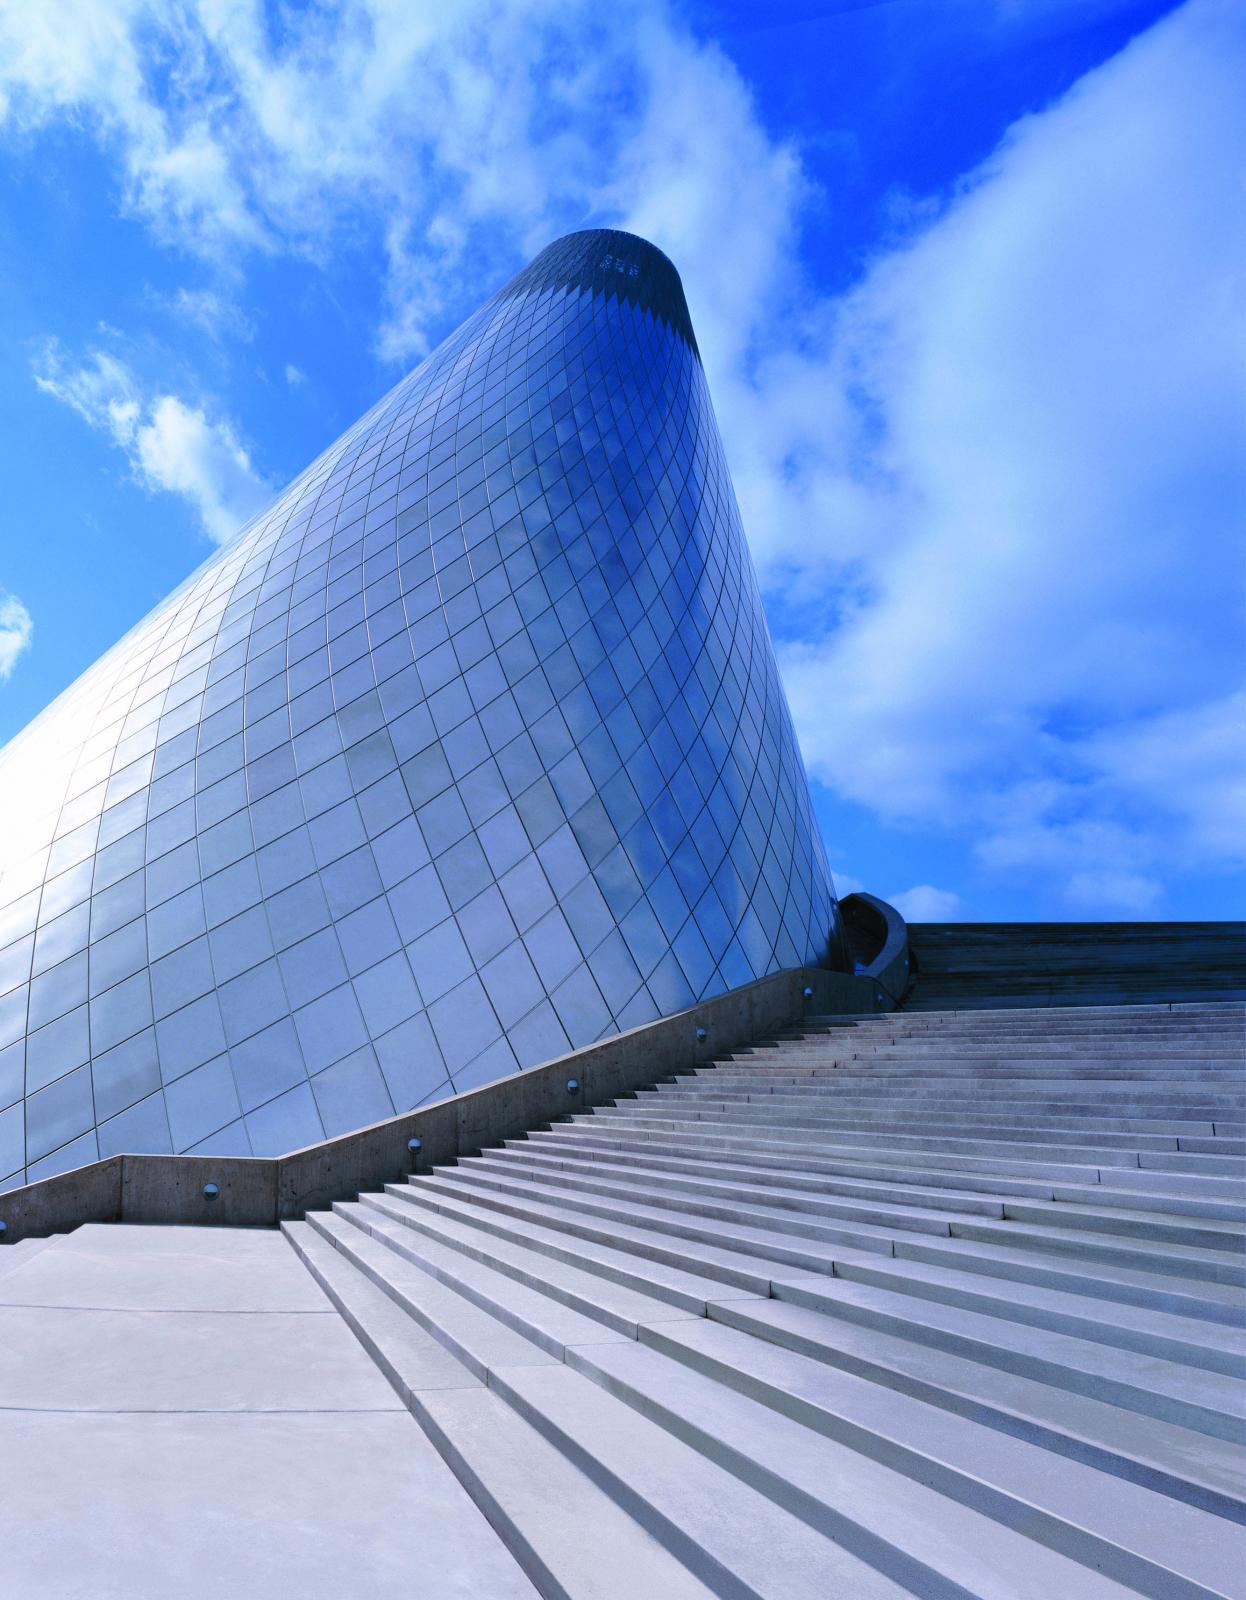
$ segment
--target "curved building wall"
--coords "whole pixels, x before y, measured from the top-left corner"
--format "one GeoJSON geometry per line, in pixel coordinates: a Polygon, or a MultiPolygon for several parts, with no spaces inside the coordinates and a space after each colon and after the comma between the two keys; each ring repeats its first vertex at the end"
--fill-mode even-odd
{"type": "Polygon", "coordinates": [[[554,1056],[779,968],[826,957],[836,919],[834,898],[679,279],[662,254],[630,235],[591,231],[553,244],[0,753],[0,1183],[10,1186],[121,1150],[280,1153],[554,1056]]]}

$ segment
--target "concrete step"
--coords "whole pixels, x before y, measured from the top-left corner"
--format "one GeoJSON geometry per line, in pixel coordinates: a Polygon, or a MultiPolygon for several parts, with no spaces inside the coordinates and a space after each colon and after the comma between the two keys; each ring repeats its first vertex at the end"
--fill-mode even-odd
{"type": "Polygon", "coordinates": [[[1165,1214],[1060,1200],[1050,1202],[1004,1200],[1004,1215],[1013,1220],[1054,1225],[1063,1229],[1084,1229],[1095,1232],[1113,1233],[1200,1248],[1246,1253],[1246,1226],[1242,1222],[1190,1217],[1176,1213],[1165,1214]]]}
{"type": "Polygon", "coordinates": [[[818,1198],[785,1189],[762,1190],[719,1178],[684,1178],[598,1163],[578,1167],[552,1164],[537,1156],[511,1150],[470,1159],[445,1176],[522,1193],[525,1187],[637,1200],[691,1214],[756,1223],[809,1239],[829,1236],[824,1219],[854,1220],[888,1232],[893,1242],[910,1232],[942,1238],[961,1237],[1009,1248],[1028,1247],[1044,1255],[1067,1254],[1100,1266],[1134,1269],[1143,1274],[1191,1280],[1171,1286],[1173,1292],[1198,1295],[1205,1283],[1208,1303],[1222,1305],[1228,1313],[1242,1306],[1246,1267],[1241,1252],[1111,1233],[1096,1237],[1087,1231],[1064,1234],[1049,1212],[1043,1224],[1014,1219],[991,1220],[964,1214],[953,1207],[884,1206],[869,1201],[818,1198]]]}
{"type": "Polygon", "coordinates": [[[669,1080],[673,1086],[698,1087],[709,1080],[731,1088],[754,1085],[767,1090],[821,1092],[832,1084],[837,1092],[869,1096],[947,1094],[971,1100],[984,1093],[1000,1098],[1031,1100],[1047,1092],[1061,1099],[1083,1099],[1088,1102],[1117,1101],[1130,1095],[1152,1102],[1169,1097],[1184,1103],[1200,1097],[1208,1104],[1237,1106],[1246,1098],[1246,1082],[1240,1074],[1223,1072],[1206,1078],[1205,1069],[1179,1070],[1130,1067],[1030,1071],[1026,1069],[969,1069],[953,1063],[955,1070],[905,1071],[869,1067],[862,1063],[837,1063],[812,1057],[803,1061],[779,1056],[761,1060],[734,1058],[723,1063],[698,1065],[669,1080]]]}
{"type": "MultiPolygon", "coordinates": [[[[1039,1008],[1023,1004],[1011,1007],[1003,1006],[992,1008],[997,1014],[1011,1011],[1016,1017],[1029,1019],[1050,1014],[1054,1019],[1084,1017],[1091,1018],[1115,1017],[1122,1020],[1122,1025],[1129,1025],[1133,1018],[1182,1017],[1241,1019],[1246,1012],[1246,1002],[1239,996],[1227,1000],[1213,999],[1174,1002],[1167,999],[1157,999],[1152,1004],[1139,1003],[1122,1012],[1119,1002],[1107,1001],[1097,1008],[1076,1004],[1047,1006],[1039,1008]]],[[[947,1006],[940,1015],[950,1019],[973,1019],[976,1015],[975,1010],[947,1006]]],[[[858,1020],[872,1021],[880,1018],[878,1012],[856,1014],[858,1020]]],[[[911,1014],[905,1005],[889,1015],[905,1019],[911,1014]]]]}
{"type": "MultiPolygon", "coordinates": [[[[405,1303],[402,1283],[382,1287],[367,1270],[366,1261],[339,1247],[339,1229],[333,1218],[313,1215],[306,1221],[282,1223],[282,1230],[305,1265],[353,1330],[406,1404],[413,1391],[429,1388],[481,1387],[484,1379],[413,1316],[405,1303]]],[[[378,1249],[370,1255],[388,1265],[378,1249]]],[[[410,1280],[399,1268],[398,1277],[410,1280]]]]}
{"type": "MultiPolygon", "coordinates": [[[[1246,1416],[1246,1400],[1240,1380],[1189,1366],[1182,1361],[1125,1350],[1059,1330],[1018,1323],[988,1311],[910,1293],[901,1276],[884,1285],[845,1275],[828,1281],[811,1278],[776,1282],[774,1299],[813,1311],[828,1319],[839,1319],[938,1348],[980,1363],[1226,1441],[1238,1453],[1246,1416]]],[[[711,1313],[716,1320],[733,1321],[734,1308],[724,1302],[711,1313]]]]}
{"type": "MultiPolygon", "coordinates": [[[[868,1255],[866,1249],[790,1239],[742,1224],[732,1225],[691,1218],[637,1204],[628,1208],[602,1201],[576,1201],[569,1205],[530,1193],[504,1194],[493,1188],[470,1189],[439,1179],[413,1180],[410,1188],[390,1186],[393,1198],[409,1206],[419,1228],[436,1225],[437,1212],[463,1223],[517,1242],[526,1241],[538,1252],[578,1260],[590,1271],[619,1273],[641,1282],[656,1275],[659,1282],[673,1270],[684,1288],[680,1297],[666,1296],[687,1309],[703,1309],[708,1299],[719,1298],[728,1290],[766,1296],[775,1275],[795,1271],[831,1271],[838,1259],[868,1255]]],[[[879,1259],[890,1257],[890,1239],[854,1228],[854,1236],[869,1238],[879,1259]]]]}
{"type": "MultiPolygon", "coordinates": [[[[373,1206],[359,1205],[336,1212],[339,1223],[349,1224],[536,1347],[561,1361],[569,1344],[615,1338],[635,1338],[638,1322],[653,1313],[654,1300],[560,1264],[534,1260],[532,1253],[510,1248],[504,1241],[481,1241],[451,1224],[419,1235],[373,1206]]],[[[504,1355],[478,1350],[463,1327],[462,1357],[482,1372],[504,1355]]],[[[338,1243],[342,1249],[363,1248],[347,1240],[338,1229],[338,1243]]],[[[439,1324],[453,1332],[443,1308],[439,1324]]],[[[373,1253],[373,1259],[384,1261],[386,1273],[393,1263],[373,1253]]],[[[671,1310],[669,1316],[692,1315],[671,1310]]],[[[482,1325],[496,1333],[491,1323],[482,1325]]]]}
{"type": "Polygon", "coordinates": [[[1087,1131],[1205,1137],[1246,1137],[1246,1120],[1233,1120],[1234,1107],[1205,1107],[1198,1115],[1188,1107],[1165,1108],[1162,1102],[1150,1105],[1119,1098],[1086,1101],[1030,1099],[975,1095],[955,1097],[928,1092],[889,1099],[879,1095],[845,1095],[837,1084],[817,1088],[753,1083],[702,1083],[660,1085],[635,1097],[640,1104],[692,1103],[753,1107],[761,1111],[818,1111],[863,1122],[900,1122],[942,1113],[939,1121],[956,1125],[978,1126],[995,1123],[1075,1128],[1087,1131]]]}
{"type": "MultiPolygon", "coordinates": [[[[824,1525],[783,1505],[769,1481],[756,1470],[745,1480],[692,1440],[627,1403],[576,1361],[555,1368],[509,1367],[491,1373],[489,1389],[566,1461],[573,1462],[646,1532],[673,1554],[713,1594],[763,1600],[822,1600],[829,1594],[859,1594],[866,1600],[894,1600],[917,1593],[952,1594],[939,1572],[921,1559],[922,1530],[874,1514],[873,1525],[841,1512],[824,1525]]],[[[609,1563],[618,1565],[610,1580],[621,1594],[666,1596],[661,1586],[650,1589],[633,1566],[624,1540],[615,1555],[599,1542],[594,1522],[577,1520],[577,1534],[598,1572],[609,1563]]],[[[556,1517],[566,1515],[563,1507],[538,1477],[537,1499],[556,1517]]],[[[598,1592],[586,1586],[566,1591],[569,1599],[598,1592]]],[[[576,1358],[603,1347],[584,1346],[571,1353],[576,1358]]],[[[616,1348],[637,1351],[641,1347],[630,1342],[616,1348]]],[[[532,1460],[528,1469],[539,1474],[540,1462],[532,1460]]]]}
{"type": "Polygon", "coordinates": [[[673,1091],[780,1095],[794,1098],[832,1093],[842,1100],[856,1100],[868,1105],[886,1104],[893,1096],[896,1104],[949,1102],[971,1108],[989,1095],[989,1104],[1015,1104],[1030,1110],[1040,1110],[1047,1099],[1059,1110],[1082,1107],[1091,1116],[1101,1107],[1117,1108],[1137,1102],[1147,1115],[1164,1114],[1156,1109],[1170,1104],[1179,1108],[1167,1114],[1180,1118],[1199,1117],[1205,1114],[1187,1109],[1193,1104],[1214,1108],[1210,1115],[1246,1118],[1246,1089],[1229,1090],[1196,1086],[1161,1088],[1145,1085],[1104,1084],[1092,1085],[1071,1079],[1046,1090],[1040,1085],[1018,1082],[987,1087],[982,1084],[916,1080],[884,1082],[858,1077],[847,1083],[836,1074],[798,1074],[748,1070],[736,1063],[715,1069],[700,1069],[656,1086],[673,1091]]]}
{"type": "Polygon", "coordinates": [[[1053,1014],[1047,1027],[1020,1020],[1022,1013],[1010,1019],[999,1013],[953,1015],[942,1021],[928,1013],[910,1015],[903,1011],[876,1014],[851,1021],[834,1017],[806,1017],[800,1025],[786,1030],[784,1037],[815,1037],[825,1034],[867,1038],[899,1038],[937,1036],[950,1038],[1049,1039],[1118,1039],[1124,1036],[1140,1039],[1219,1039],[1246,1044],[1246,1027],[1234,1017],[1190,1019],[1179,1013],[1135,1014],[1122,1023],[1119,1012],[1105,1013],[1102,1021],[1082,1020],[1090,1014],[1080,1007],[1078,1016],[1062,1017],[1053,1014]]]}
{"type": "Polygon", "coordinates": [[[603,1593],[885,1597],[1244,1596],[1246,1563],[1246,1084],[1241,1073],[1241,1011],[1138,1009],[1135,1033],[1116,1009],[835,1020],[727,1059],[308,1219],[295,1246],[543,1594],[596,1595],[583,1551],[550,1525],[569,1507],[595,1547],[599,1497],[606,1502],[603,1593]]]}
{"type": "MultiPolygon", "coordinates": [[[[566,1595],[616,1593],[591,1586],[581,1571],[582,1589],[565,1587],[567,1570],[574,1571],[574,1552],[549,1533],[546,1522],[595,1507],[593,1489],[610,1497],[612,1516],[579,1528],[579,1539],[598,1549],[598,1535],[616,1541],[620,1582],[675,1581],[679,1573],[645,1541],[637,1568],[631,1543],[643,1534],[707,1586],[692,1592],[820,1599],[829,1585],[848,1584],[847,1592],[893,1600],[911,1592],[850,1551],[851,1545],[920,1583],[932,1576],[906,1551],[845,1521],[843,1547],[692,1447],[571,1369],[572,1360],[610,1341],[638,1348],[631,1338],[603,1339],[598,1327],[584,1343],[565,1346],[557,1359],[538,1345],[511,1350],[506,1328],[477,1341],[471,1363],[488,1382],[488,1389],[463,1365],[460,1384],[431,1384],[406,1374],[390,1355],[384,1366],[400,1394],[537,1583],[562,1579],[566,1595]],[[543,1499],[522,1493],[521,1465],[542,1484],[545,1516],[538,1515],[543,1499]],[[491,1406],[467,1397],[467,1385],[491,1397],[491,1406]],[[514,1424],[517,1417],[535,1432],[536,1439],[514,1424]],[[499,1465],[499,1454],[520,1458],[499,1465]]],[[[381,1246],[369,1258],[375,1275],[393,1280],[389,1296],[361,1275],[356,1258],[367,1248],[351,1241],[354,1229],[338,1218],[337,1248],[304,1223],[323,1251],[313,1269],[368,1349],[385,1349],[387,1308],[412,1304],[403,1282],[405,1263],[381,1246]]],[[[473,1307],[443,1295],[432,1308],[420,1307],[448,1345],[458,1344],[473,1307]]],[[[659,1328],[670,1312],[655,1304],[659,1328]]]]}
{"type": "MultiPolygon", "coordinates": [[[[713,1307],[710,1318],[776,1344],[1001,1431],[1235,1521],[1246,1524],[1246,1459],[1234,1444],[1079,1392],[1074,1368],[1060,1368],[1071,1388],[1008,1370],[1004,1348],[993,1346],[997,1366],[911,1335],[885,1331],[879,1319],[858,1322],[825,1315],[822,1311],[771,1299],[748,1306],[735,1302],[713,1307]]],[[[647,1341],[657,1329],[647,1329],[642,1336],[647,1341]]]]}
{"type": "Polygon", "coordinates": [[[385,1308],[393,1303],[327,1242],[318,1251],[308,1224],[284,1224],[287,1234],[366,1348],[386,1353],[381,1368],[496,1532],[543,1595],[593,1595],[605,1600],[625,1600],[641,1590],[685,1600],[707,1600],[723,1591],[705,1581],[631,1514],[610,1486],[602,1486],[481,1380],[461,1368],[463,1382],[430,1383],[418,1359],[410,1366],[385,1308]],[[583,1530],[592,1527],[593,1538],[586,1541],[583,1530]]]}
{"type": "Polygon", "coordinates": [[[383,1196],[363,1196],[361,1202],[383,1212],[386,1218],[443,1242],[451,1242],[495,1264],[504,1258],[524,1262],[528,1282],[540,1282],[548,1275],[547,1258],[614,1281],[682,1310],[704,1315],[707,1301],[723,1296],[725,1284],[733,1294],[768,1295],[773,1262],[754,1260],[737,1252],[678,1247],[671,1242],[646,1237],[640,1229],[596,1227],[586,1219],[567,1219],[567,1225],[557,1226],[562,1217],[538,1221],[539,1205],[527,1209],[521,1222],[498,1207],[470,1204],[453,1191],[390,1185],[383,1196]],[[525,1254],[516,1258],[513,1250],[503,1254],[494,1239],[503,1240],[525,1254]],[[474,1233],[490,1235],[489,1239],[473,1238],[474,1233]]]}
{"type": "Polygon", "coordinates": [[[695,1154],[666,1154],[642,1142],[634,1144],[610,1140],[592,1142],[561,1137],[550,1139],[537,1134],[489,1151],[490,1158],[538,1159],[543,1165],[589,1171],[601,1166],[627,1172],[661,1175],[676,1194],[686,1181],[694,1184],[700,1179],[739,1185],[763,1197],[775,1190],[781,1198],[775,1203],[791,1204],[798,1209],[802,1200],[841,1196],[850,1200],[877,1201],[887,1205],[948,1206],[966,1214],[1003,1217],[1002,1199],[956,1191],[931,1187],[807,1173],[788,1168],[753,1167],[697,1158],[695,1154]]]}
{"type": "MultiPolygon", "coordinates": [[[[1240,1025],[1246,1016],[1246,1003],[1239,1001],[1173,1003],[1165,1001],[1132,1007],[1124,1014],[1118,1005],[1109,1003],[1097,1009],[1078,1005],[1045,1007],[1038,1010],[1032,1007],[1013,1008],[1012,1021],[1042,1026],[1049,1017],[1051,1026],[1060,1026],[1063,1022],[1084,1019],[1090,1024],[1107,1019],[1115,1019],[1123,1026],[1143,1025],[1147,1022],[1188,1019],[1198,1021],[1225,1019],[1240,1025]]],[[[839,1024],[846,1021],[870,1023],[907,1023],[911,1014],[902,1007],[891,1013],[866,1012],[845,1015],[810,1012],[804,1020],[807,1025],[839,1024]]],[[[950,1022],[970,1026],[979,1021],[990,1026],[1001,1020],[1000,1012],[1007,1009],[998,1007],[994,1016],[982,1016],[974,1011],[948,1007],[942,1015],[950,1022]]],[[[924,1023],[930,1014],[924,1013],[919,1020],[924,1023]]]]}
{"type": "Polygon", "coordinates": [[[718,1064],[768,1064],[789,1054],[796,1061],[852,1062],[912,1060],[915,1064],[936,1066],[941,1062],[968,1067],[1002,1065],[1024,1070],[1047,1063],[1061,1069],[1072,1062],[1118,1069],[1129,1067],[1154,1071],[1211,1069],[1229,1074],[1240,1070],[1246,1049],[1237,1041],[1208,1037],[1199,1042],[1174,1041],[1144,1046],[1071,1041],[1054,1046],[1002,1038],[971,1041],[935,1035],[919,1043],[901,1036],[890,1038],[825,1034],[775,1040],[724,1053],[717,1058],[718,1064]]]}
{"type": "Polygon", "coordinates": [[[1024,1255],[991,1259],[997,1279],[982,1267],[986,1251],[909,1238],[894,1241],[895,1260],[885,1250],[891,1243],[866,1234],[875,1248],[790,1239],[750,1225],[692,1218],[638,1202],[620,1203],[577,1197],[572,1204],[462,1184],[412,1179],[413,1191],[443,1205],[448,1199],[458,1217],[484,1227],[498,1227],[492,1213],[540,1229],[600,1243],[613,1239],[639,1254],[664,1259],[687,1270],[712,1272],[763,1294],[786,1269],[838,1275],[892,1287],[901,1282],[905,1291],[1026,1323],[1234,1376],[1242,1372],[1242,1340],[1234,1329],[1155,1307],[1093,1297],[1093,1280],[1083,1280],[1085,1293],[1075,1293],[1070,1283],[1079,1276],[1057,1263],[1051,1266],[1024,1255]]]}
{"type": "Polygon", "coordinates": [[[742,1063],[730,1063],[718,1068],[700,1068],[670,1081],[671,1087],[699,1089],[702,1085],[716,1083],[723,1091],[781,1093],[792,1095],[831,1093],[878,1103],[894,1095],[898,1104],[910,1099],[927,1100],[945,1097],[958,1103],[974,1104],[988,1094],[993,1101],[1014,1101],[1031,1106],[1047,1097],[1061,1104],[1114,1105],[1136,1101],[1148,1108],[1168,1102],[1181,1107],[1200,1103],[1238,1117],[1246,1103],[1246,1089],[1213,1084],[1151,1083],[1131,1080],[1089,1081],[1075,1074],[1053,1081],[1012,1080],[990,1085],[981,1079],[941,1078],[931,1075],[900,1079],[863,1074],[844,1074],[842,1070],[810,1068],[797,1071],[777,1066],[752,1068],[742,1063]]]}
{"type": "MultiPolygon", "coordinates": [[[[941,1230],[899,1230],[882,1223],[871,1224],[870,1249],[882,1234],[897,1257],[948,1265],[1097,1298],[1231,1324],[1243,1322],[1241,1287],[1196,1278],[1179,1270],[1181,1258],[1105,1241],[1079,1261],[1058,1235],[1018,1226],[945,1222],[941,1230]]],[[[640,1220],[647,1226],[712,1243],[731,1238],[757,1251],[766,1231],[830,1245],[839,1242],[839,1230],[811,1219],[777,1215],[761,1207],[720,1199],[684,1196],[674,1213],[663,1188],[562,1174],[519,1173],[473,1161],[446,1175],[464,1197],[486,1206],[533,1200],[544,1206],[573,1207],[578,1214],[640,1220]],[[688,1217],[707,1218],[706,1224],[689,1229],[688,1217]],[[719,1232],[715,1222],[727,1223],[729,1231],[719,1232]]],[[[1197,1262],[1200,1271],[1242,1269],[1240,1260],[1197,1262]]],[[[818,1251],[810,1257],[817,1270],[826,1270],[827,1253],[818,1251]]],[[[854,1248],[862,1248],[860,1233],[848,1236],[854,1248]]],[[[783,1246],[783,1259],[794,1262],[790,1247],[783,1246]]]]}
{"type": "Polygon", "coordinates": [[[684,1177],[603,1162],[557,1163],[541,1155],[512,1149],[483,1155],[460,1163],[454,1172],[469,1182],[498,1182],[617,1196],[624,1199],[644,1195],[682,1213],[754,1219],[778,1230],[820,1238],[824,1224],[834,1229],[839,1220],[886,1230],[912,1231],[948,1237],[954,1217],[974,1220],[969,1214],[914,1204],[888,1205],[886,1201],[819,1195],[781,1187],[761,1188],[722,1177],[684,1177]]]}
{"type": "MultiPolygon", "coordinates": [[[[1100,1569],[1129,1562],[1122,1550],[1114,1563],[1103,1543],[1041,1520],[1031,1505],[1028,1524],[1022,1506],[998,1491],[993,1497],[984,1485],[975,1496],[966,1480],[935,1472],[928,1457],[922,1472],[897,1449],[885,1464],[874,1457],[882,1442],[862,1429],[853,1436],[854,1448],[825,1431],[814,1430],[650,1347],[632,1345],[575,1351],[574,1365],[670,1433],[695,1445],[701,1455],[722,1464],[833,1540],[866,1554],[919,1595],[959,1592],[983,1596],[1004,1593],[1026,1600],[1058,1594],[1121,1596],[1139,1591],[1100,1569]],[[962,1499],[945,1492],[954,1484],[966,1486],[962,1499]]],[[[1161,1573],[1144,1576],[1139,1563],[1136,1576],[1155,1594],[1161,1573]]],[[[1173,1593],[1210,1594],[1217,1591],[1201,1586],[1173,1593]]]]}
{"type": "Polygon", "coordinates": [[[661,1175],[674,1191],[707,1178],[711,1183],[735,1185],[765,1201],[775,1191],[779,1203],[799,1209],[805,1202],[838,1195],[850,1200],[953,1211],[964,1214],[1099,1231],[1205,1249],[1246,1253],[1246,1221],[1118,1207],[1096,1203],[1102,1190],[1068,1191],[1077,1197],[1056,1201],[1053,1190],[1028,1201],[937,1185],[920,1185],[806,1172],[790,1166],[772,1167],[707,1160],[638,1142],[572,1140],[562,1128],[552,1135],[534,1135],[489,1152],[491,1158],[536,1159],[544,1165],[589,1171],[600,1165],[644,1175],[661,1175]]]}
{"type": "Polygon", "coordinates": [[[1100,1138],[1083,1144],[1073,1139],[1026,1137],[1024,1128],[1014,1137],[899,1132],[887,1127],[838,1127],[834,1119],[769,1117],[699,1108],[666,1108],[660,1115],[643,1106],[633,1110],[627,1101],[616,1106],[600,1108],[590,1115],[604,1123],[623,1121],[629,1126],[671,1131],[686,1123],[706,1124],[716,1130],[740,1129],[775,1141],[790,1139],[804,1144],[820,1134],[831,1148],[886,1152],[889,1156],[937,1152],[940,1156],[985,1159],[996,1157],[1051,1166],[1083,1164],[1098,1167],[1140,1167],[1246,1181],[1246,1164],[1240,1156],[1181,1152],[1159,1148],[1136,1137],[1116,1144],[1100,1138]]]}
{"type": "Polygon", "coordinates": [[[523,1305],[511,1316],[495,1316],[496,1302],[479,1291],[472,1295],[464,1291],[474,1283],[467,1267],[449,1283],[442,1282],[436,1272],[437,1259],[433,1251],[401,1250],[401,1232],[388,1232],[384,1217],[360,1205],[357,1212],[309,1213],[308,1223],[329,1244],[482,1382],[493,1365],[527,1361],[560,1361],[562,1348],[554,1336],[542,1342],[542,1333],[523,1322],[523,1305]]]}
{"type": "Polygon", "coordinates": [[[586,1120],[559,1124],[555,1133],[530,1137],[564,1139],[567,1147],[633,1150],[708,1155],[758,1169],[867,1178],[1045,1199],[1103,1197],[1105,1203],[1166,1210],[1182,1208],[1193,1214],[1235,1220],[1246,1217],[1246,1184],[1113,1167],[1102,1184],[1098,1167],[943,1157],[922,1158],[906,1152],[890,1158],[814,1143],[732,1136],[695,1127],[676,1130],[648,1129],[586,1120]]]}
{"type": "Polygon", "coordinates": [[[910,1042],[919,1047],[929,1047],[941,1044],[953,1047],[1015,1046],[1026,1049],[1038,1046],[1117,1050],[1123,1048],[1194,1050],[1208,1049],[1228,1055],[1246,1048],[1246,1031],[1239,1027],[1207,1024],[1125,1029],[1107,1024],[1097,1027],[1062,1027],[1043,1030],[1002,1025],[965,1027],[902,1026],[902,1018],[893,1015],[873,1025],[819,1029],[807,1027],[793,1030],[774,1041],[756,1041],[751,1049],[771,1043],[834,1041],[852,1048],[892,1047],[910,1042]]]}
{"type": "Polygon", "coordinates": [[[0,1248],[0,1279],[27,1263],[62,1235],[54,1235],[46,1238],[30,1238],[7,1244],[0,1248]]]}
{"type": "Polygon", "coordinates": [[[1094,1062],[981,1065],[948,1059],[921,1065],[910,1058],[876,1062],[814,1057],[777,1056],[733,1064],[761,1076],[825,1078],[849,1082],[876,1083],[892,1079],[915,1086],[937,1084],[970,1093],[976,1084],[1022,1087],[1093,1085],[1097,1091],[1113,1086],[1136,1085],[1145,1088],[1202,1089],[1215,1094],[1240,1092],[1241,1082],[1239,1071],[1196,1065],[1158,1067],[1134,1064],[1109,1066],[1094,1062]]]}
{"type": "MultiPolygon", "coordinates": [[[[1224,1594],[1246,1562],[1246,1529],[1229,1534],[1204,1510],[1173,1501],[1146,1487],[1067,1458],[1055,1474],[1049,1453],[1033,1442],[990,1431],[948,1410],[875,1383],[788,1348],[764,1342],[735,1327],[702,1320],[687,1325],[658,1324],[644,1330],[643,1341],[702,1377],[681,1382],[680,1416],[689,1410],[687,1390],[722,1385],[946,1495],[1085,1563],[1123,1583],[1161,1589],[1182,1580],[1224,1594]]],[[[604,1369],[635,1394],[633,1402],[648,1410],[662,1375],[645,1369],[643,1352],[629,1348],[577,1354],[577,1359],[604,1369]]]]}
{"type": "Polygon", "coordinates": [[[714,1093],[666,1092],[657,1089],[638,1096],[635,1102],[620,1101],[615,1109],[626,1109],[633,1103],[642,1109],[662,1111],[668,1107],[733,1114],[740,1119],[769,1123],[907,1133],[920,1129],[955,1137],[962,1131],[978,1137],[1024,1139],[1041,1136],[1054,1142],[1089,1144],[1101,1142],[1110,1147],[1246,1155],[1246,1139],[1230,1134],[1216,1134],[1214,1123],[1134,1124],[1134,1119],[1091,1116],[1076,1118],[1065,1115],[1006,1116],[985,1107],[973,1112],[947,1111],[924,1114],[899,1107],[861,1111],[842,1105],[831,1090],[824,1095],[779,1101],[765,1095],[735,1096],[714,1093]]]}
{"type": "Polygon", "coordinates": [[[1241,1179],[1202,1175],[1198,1171],[1188,1172],[1159,1170],[1152,1162],[1146,1162],[1137,1172],[1122,1168],[1113,1170],[1110,1177],[1111,1185],[1117,1189],[1144,1191],[1152,1195],[1227,1200],[1239,1206],[1246,1202],[1246,1184],[1241,1179]]]}
{"type": "MultiPolygon", "coordinates": [[[[1069,1292],[1012,1280],[993,1279],[982,1273],[916,1261],[910,1257],[890,1261],[860,1253],[836,1263],[836,1276],[1043,1330],[1068,1334],[1077,1338],[1240,1381],[1242,1374],[1242,1341],[1234,1332],[1195,1318],[1112,1302],[1094,1302],[1069,1292]]],[[[823,1278],[812,1274],[802,1282],[790,1277],[773,1287],[774,1296],[811,1304],[827,1292],[823,1278]]]]}

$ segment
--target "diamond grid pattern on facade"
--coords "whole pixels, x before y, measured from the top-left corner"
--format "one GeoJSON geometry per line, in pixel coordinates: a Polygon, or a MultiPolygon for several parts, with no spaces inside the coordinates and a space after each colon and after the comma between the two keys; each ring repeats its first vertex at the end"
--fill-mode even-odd
{"type": "Polygon", "coordinates": [[[276,1154],[533,1064],[774,970],[827,956],[837,908],[678,277],[661,253],[629,235],[594,231],[557,242],[499,294],[0,754],[0,1183],[20,1183],[124,1149],[276,1154]]]}

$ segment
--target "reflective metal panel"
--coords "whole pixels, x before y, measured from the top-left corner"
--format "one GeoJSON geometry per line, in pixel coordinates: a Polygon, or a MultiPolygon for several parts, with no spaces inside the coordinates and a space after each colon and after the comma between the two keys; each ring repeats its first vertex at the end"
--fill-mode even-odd
{"type": "Polygon", "coordinates": [[[835,928],[835,902],[679,279],[664,255],[628,234],[572,234],[543,253],[0,753],[0,1182],[9,1187],[121,1149],[278,1153],[548,1058],[783,967],[825,957],[835,928]]]}

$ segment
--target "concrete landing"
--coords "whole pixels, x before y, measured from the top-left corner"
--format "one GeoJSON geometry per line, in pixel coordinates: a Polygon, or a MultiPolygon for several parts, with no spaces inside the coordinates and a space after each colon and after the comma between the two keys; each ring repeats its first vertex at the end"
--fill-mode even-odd
{"type": "Polygon", "coordinates": [[[422,1580],[425,1594],[530,1598],[534,1589],[283,1237],[275,1232],[88,1225],[21,1257],[0,1278],[0,1587],[6,1600],[282,1596],[329,1600],[404,1592],[422,1580]]]}

